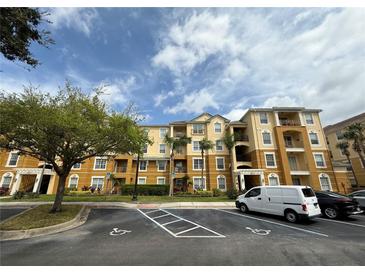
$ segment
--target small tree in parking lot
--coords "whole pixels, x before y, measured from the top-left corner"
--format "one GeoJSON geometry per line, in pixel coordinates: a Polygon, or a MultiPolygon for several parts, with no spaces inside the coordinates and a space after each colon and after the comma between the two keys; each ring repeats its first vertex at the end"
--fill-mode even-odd
{"type": "Polygon", "coordinates": [[[95,89],[92,94],[88,95],[68,83],[55,95],[41,92],[31,87],[25,88],[23,94],[0,94],[0,148],[11,150],[17,150],[22,154],[31,156],[51,164],[59,179],[55,200],[51,212],[61,211],[61,206],[65,189],[65,182],[73,166],[95,156],[104,156],[111,157],[116,154],[133,153],[141,153],[142,144],[150,142],[147,136],[137,125],[138,117],[130,109],[121,113],[111,111],[100,98],[102,88],[95,89]]]}

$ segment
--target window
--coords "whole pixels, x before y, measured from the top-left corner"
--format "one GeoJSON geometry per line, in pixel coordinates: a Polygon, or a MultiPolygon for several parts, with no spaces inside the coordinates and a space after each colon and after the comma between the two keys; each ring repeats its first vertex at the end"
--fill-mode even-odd
{"type": "Polygon", "coordinates": [[[1,187],[5,188],[9,188],[12,180],[13,175],[11,174],[13,173],[5,173],[2,178],[1,185],[1,187]]]}
{"type": "Polygon", "coordinates": [[[159,151],[161,153],[165,154],[166,152],[166,144],[160,144],[159,151]]]}
{"type": "Polygon", "coordinates": [[[198,141],[194,141],[192,142],[193,144],[193,151],[199,151],[199,153],[201,149],[200,146],[200,142],[198,141]]]}
{"type": "Polygon", "coordinates": [[[226,189],[226,180],[225,176],[221,175],[217,177],[217,187],[220,191],[221,190],[225,191],[226,189]]]}
{"type": "Polygon", "coordinates": [[[79,177],[77,177],[79,176],[75,174],[71,176],[69,180],[69,188],[77,188],[78,184],[79,177]]]}
{"type": "Polygon", "coordinates": [[[279,179],[277,174],[272,173],[272,175],[271,173],[268,177],[269,181],[269,185],[272,186],[278,186],[279,184],[279,179]]]}
{"type": "Polygon", "coordinates": [[[103,187],[104,177],[92,177],[92,181],[91,186],[97,189],[97,188],[102,189],[103,187]]]}
{"type": "Polygon", "coordinates": [[[338,141],[342,140],[344,137],[342,132],[341,131],[337,131],[336,133],[336,137],[338,141]]]}
{"type": "Polygon", "coordinates": [[[270,168],[271,167],[276,167],[275,157],[274,153],[265,153],[266,167],[270,168]]]}
{"type": "Polygon", "coordinates": [[[146,184],[146,177],[138,177],[138,182],[136,183],[141,184],[146,184]]]}
{"type": "Polygon", "coordinates": [[[145,153],[147,153],[148,146],[146,143],[142,149],[142,152],[145,153]]]}
{"type": "Polygon", "coordinates": [[[145,160],[140,160],[139,163],[139,171],[147,171],[147,161],[145,160]]]}
{"type": "Polygon", "coordinates": [[[193,177],[193,188],[196,190],[204,190],[206,189],[205,185],[205,181],[206,181],[205,177],[203,177],[203,181],[201,177],[193,177]]]}
{"type": "Polygon", "coordinates": [[[315,161],[316,165],[317,168],[321,168],[326,167],[324,159],[323,153],[315,153],[314,156],[315,161]]]}
{"type": "Polygon", "coordinates": [[[10,152],[9,155],[8,162],[7,166],[15,166],[13,167],[17,166],[17,162],[19,158],[19,153],[17,152],[10,152]]]}
{"type": "Polygon", "coordinates": [[[105,170],[106,168],[107,163],[107,159],[99,157],[96,157],[95,159],[94,170],[98,169],[105,170]]]}
{"type": "Polygon", "coordinates": [[[301,185],[300,178],[299,177],[295,177],[291,179],[293,180],[292,181],[293,185],[301,185]]]}
{"type": "Polygon", "coordinates": [[[158,160],[157,163],[157,170],[160,171],[165,171],[166,169],[166,161],[162,160],[158,160]]]}
{"type": "Polygon", "coordinates": [[[221,140],[216,140],[216,151],[223,151],[223,141],[221,140]]]}
{"type": "Polygon", "coordinates": [[[311,113],[305,113],[305,118],[306,124],[314,124],[313,117],[311,113]]]}
{"type": "Polygon", "coordinates": [[[314,132],[310,132],[312,133],[309,133],[310,139],[312,145],[318,145],[319,143],[318,134],[314,132]]]}
{"type": "Polygon", "coordinates": [[[302,188],[302,191],[305,197],[314,197],[316,196],[312,189],[310,188],[302,188]]]}
{"type": "Polygon", "coordinates": [[[246,197],[255,197],[260,195],[261,191],[261,189],[259,188],[255,188],[257,189],[253,189],[248,192],[245,196],[246,197]]]}
{"type": "Polygon", "coordinates": [[[201,170],[203,168],[204,170],[204,161],[200,158],[193,158],[193,170],[201,170]]]}
{"type": "Polygon", "coordinates": [[[165,184],[165,177],[157,177],[157,184],[161,185],[165,184]]]}
{"type": "Polygon", "coordinates": [[[202,124],[193,124],[193,134],[203,134],[204,132],[204,125],[202,124]]]}
{"type": "Polygon", "coordinates": [[[214,126],[214,132],[217,133],[221,133],[221,123],[215,123],[214,126]]]}
{"type": "Polygon", "coordinates": [[[263,112],[259,114],[260,116],[260,123],[263,124],[268,124],[268,120],[267,113],[263,112]]]}
{"type": "Polygon", "coordinates": [[[271,142],[271,134],[268,132],[263,132],[262,134],[263,140],[263,144],[265,145],[269,145],[273,144],[271,142]]]}
{"type": "Polygon", "coordinates": [[[225,168],[225,166],[224,157],[216,157],[216,169],[219,170],[224,170],[225,168]]]}
{"type": "Polygon", "coordinates": [[[160,134],[160,138],[165,138],[166,134],[167,134],[167,130],[169,129],[165,128],[160,128],[159,133],[160,134]]]}
{"type": "Polygon", "coordinates": [[[323,191],[331,191],[332,189],[329,177],[327,176],[329,175],[324,174],[320,174],[319,178],[320,182],[321,188],[323,191]]]}
{"type": "Polygon", "coordinates": [[[72,169],[81,169],[81,163],[77,163],[73,165],[72,169]]]}

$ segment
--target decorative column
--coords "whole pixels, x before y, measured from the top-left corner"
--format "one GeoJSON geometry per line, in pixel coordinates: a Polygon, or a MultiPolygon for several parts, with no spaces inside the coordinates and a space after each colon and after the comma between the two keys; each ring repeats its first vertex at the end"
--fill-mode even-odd
{"type": "Polygon", "coordinates": [[[265,182],[264,175],[263,173],[260,173],[260,180],[261,186],[265,186],[265,182]]]}
{"type": "Polygon", "coordinates": [[[36,177],[33,189],[33,191],[31,192],[36,193],[37,193],[40,185],[41,183],[40,178],[41,180],[41,175],[39,172],[36,177]]]}
{"type": "Polygon", "coordinates": [[[15,180],[12,187],[10,194],[11,195],[15,194],[15,192],[19,190],[20,185],[22,177],[22,175],[18,173],[17,173],[15,177],[15,180]]]}
{"type": "Polygon", "coordinates": [[[245,180],[243,172],[240,172],[240,179],[241,189],[244,190],[245,188],[245,180]]]}
{"type": "Polygon", "coordinates": [[[278,117],[278,112],[274,112],[276,124],[276,126],[280,126],[279,115],[278,117]]]}

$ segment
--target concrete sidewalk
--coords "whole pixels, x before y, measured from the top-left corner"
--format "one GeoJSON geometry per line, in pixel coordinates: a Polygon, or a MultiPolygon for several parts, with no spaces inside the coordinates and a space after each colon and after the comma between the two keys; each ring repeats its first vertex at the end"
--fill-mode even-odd
{"type": "MultiPolygon", "coordinates": [[[[183,202],[161,203],[135,203],[129,202],[131,203],[121,202],[64,202],[61,204],[80,205],[84,205],[89,207],[98,208],[187,208],[185,209],[193,208],[191,209],[198,208],[235,208],[235,204],[232,200],[232,202],[183,202]]],[[[0,207],[6,208],[27,207],[31,207],[43,204],[53,204],[53,202],[0,202],[0,207]]]]}

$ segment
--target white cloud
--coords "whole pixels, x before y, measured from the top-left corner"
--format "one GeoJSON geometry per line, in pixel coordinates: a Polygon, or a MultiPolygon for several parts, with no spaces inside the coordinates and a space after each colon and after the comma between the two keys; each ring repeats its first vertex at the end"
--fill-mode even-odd
{"type": "Polygon", "coordinates": [[[298,106],[298,104],[294,98],[287,96],[280,97],[278,96],[267,98],[263,104],[263,107],[289,107],[298,106]]]}
{"type": "Polygon", "coordinates": [[[130,95],[131,91],[135,89],[136,87],[136,79],[134,76],[130,76],[126,79],[113,79],[112,81],[108,81],[108,80],[102,82],[99,86],[103,86],[103,92],[101,96],[100,95],[101,99],[111,106],[122,105],[128,102],[130,95]]]}
{"type": "Polygon", "coordinates": [[[56,29],[62,28],[63,27],[72,28],[83,33],[89,37],[92,31],[95,27],[95,25],[99,19],[99,15],[96,9],[87,8],[52,8],[50,11],[50,15],[48,19],[52,22],[51,26],[56,29]]]}
{"type": "Polygon", "coordinates": [[[248,108],[244,109],[240,109],[236,108],[238,109],[233,109],[229,112],[223,115],[223,116],[232,121],[236,121],[241,119],[243,115],[247,112],[248,108]]]}

